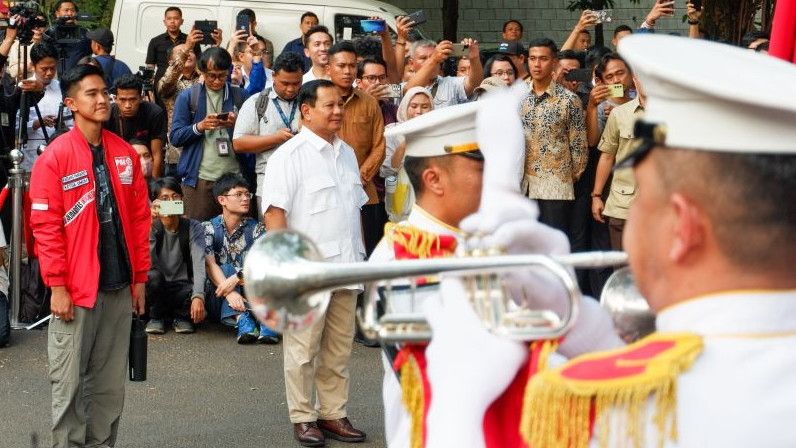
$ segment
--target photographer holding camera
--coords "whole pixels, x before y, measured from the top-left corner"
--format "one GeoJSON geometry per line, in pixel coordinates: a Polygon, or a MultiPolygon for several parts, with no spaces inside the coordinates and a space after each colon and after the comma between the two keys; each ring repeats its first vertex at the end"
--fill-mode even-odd
{"type": "Polygon", "coordinates": [[[118,78],[114,86],[115,100],[112,106],[110,119],[104,123],[104,128],[122,137],[125,141],[129,142],[134,139],[145,142],[153,158],[152,177],[157,178],[163,175],[163,148],[166,137],[165,125],[166,121],[164,110],[153,102],[143,100],[143,90],[144,82],[141,76],[137,75],[124,75],[118,78]]]}
{"type": "Polygon", "coordinates": [[[13,79],[20,80],[27,78],[32,71],[30,64],[30,51],[32,46],[43,41],[44,34],[48,26],[48,22],[45,14],[39,10],[36,3],[25,3],[16,5],[10,9],[9,29],[13,29],[15,38],[11,40],[13,44],[8,53],[8,67],[6,71],[13,79]]]}
{"type": "Polygon", "coordinates": [[[78,8],[76,3],[71,0],[58,0],[54,7],[54,13],[55,19],[52,25],[45,33],[45,39],[56,45],[59,51],[59,70],[64,72],[66,68],[74,67],[82,57],[91,56],[91,41],[86,37],[87,31],[86,29],[77,25],[77,18],[78,8]]]}
{"type": "MultiPolygon", "coordinates": [[[[44,89],[43,83],[35,78],[22,81],[19,85],[20,88],[16,88],[14,79],[8,72],[2,70],[7,61],[18,34],[17,25],[20,21],[18,16],[14,15],[0,45],[0,87],[2,91],[0,95],[0,152],[7,154],[14,146],[16,136],[15,119],[20,107],[21,91],[31,92],[35,91],[39,92],[44,89]]],[[[37,96],[30,100],[29,104],[35,104],[41,96],[37,96]]],[[[0,182],[4,183],[4,172],[0,169],[0,182]]]]}

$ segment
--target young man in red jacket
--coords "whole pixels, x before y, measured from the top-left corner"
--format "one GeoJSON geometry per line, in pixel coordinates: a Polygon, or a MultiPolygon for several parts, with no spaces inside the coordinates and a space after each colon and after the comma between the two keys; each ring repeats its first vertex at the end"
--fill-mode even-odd
{"type": "Polygon", "coordinates": [[[61,81],[65,94],[64,102],[75,116],[75,127],[52,142],[37,160],[32,171],[30,190],[32,204],[31,223],[45,284],[52,289],[51,308],[53,315],[49,328],[48,351],[52,391],[53,447],[90,446],[114,446],[123,404],[132,310],[143,314],[145,285],[150,264],[148,241],[150,218],[147,189],[137,155],[130,145],[114,134],[101,128],[110,115],[110,102],[101,70],[89,65],[79,65],[66,72],[61,81]]]}

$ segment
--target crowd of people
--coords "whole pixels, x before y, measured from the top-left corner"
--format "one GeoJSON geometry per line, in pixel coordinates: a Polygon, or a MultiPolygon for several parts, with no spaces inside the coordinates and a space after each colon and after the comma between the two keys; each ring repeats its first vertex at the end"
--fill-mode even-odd
{"type": "MultiPolygon", "coordinates": [[[[626,222],[639,191],[632,168],[616,166],[636,149],[637,120],[644,116],[648,99],[643,81],[616,48],[627,35],[653,32],[658,19],[676,14],[673,2],[657,1],[638,28],[624,24],[615,28],[610,47],[594,47],[589,29],[599,22],[596,14],[585,10],[564,44],[542,37],[523,41],[524,25],[515,19],[504,23],[500,45],[486,58],[478,42],[467,37],[458,43],[420,39],[409,17],[397,17],[395,39],[387,29],[375,35],[339,42],[313,12],[305,12],[297,25],[300,35],[276,55],[272,42],[256,33],[257,17],[249,8],[238,12],[249,20],[249,30],[237,30],[227,41],[217,28],[208,46],[201,30],[182,31],[182,10],[171,6],[164,11],[165,32],[150,40],[145,69],[135,73],[113,54],[114,34],[106,28],[86,31],[62,53],[43,27],[34,29],[28,68],[12,58],[3,76],[37,98],[35,106],[18,115],[29,139],[22,167],[30,173],[30,224],[44,283],[52,289],[49,351],[53,395],[54,447],[96,443],[113,446],[121,410],[125,358],[114,345],[130,332],[130,309],[107,304],[132,300],[135,313],[148,316],[146,332],[189,334],[208,319],[233,328],[237,343],[283,344],[287,404],[296,439],[304,446],[323,446],[326,436],[348,442],[362,442],[367,436],[348,420],[349,361],[353,343],[375,344],[355,331],[354,310],[362,304],[362,284],[333,290],[326,313],[306,330],[280,332],[255,312],[244,289],[243,261],[257,239],[271,231],[288,228],[310,235],[327,262],[351,262],[431,257],[411,247],[397,247],[402,231],[441,242],[433,256],[451,255],[466,218],[480,210],[484,157],[476,142],[475,117],[479,102],[499,93],[514,92],[520,151],[501,173],[507,189],[536,202],[538,222],[556,231],[545,244],[573,251],[624,249],[626,222]],[[88,420],[80,416],[88,395],[79,391],[85,377],[103,378],[97,404],[88,420]],[[85,282],[85,265],[95,278],[85,282]],[[420,231],[402,229],[407,221],[420,231]]],[[[404,347],[384,351],[388,442],[393,446],[417,446],[417,424],[405,411],[393,367],[409,377],[413,353],[395,357],[404,347]]],[[[578,284],[587,296],[598,297],[611,270],[577,271],[578,284]]],[[[689,37],[700,39],[701,10],[688,2],[689,37]]],[[[54,15],[72,21],[78,7],[72,0],[58,0],[54,15]]],[[[8,59],[17,41],[15,27],[9,27],[0,48],[0,58],[8,59]]],[[[754,32],[743,44],[757,52],[767,51],[766,35],[754,32]]],[[[0,136],[13,143],[16,128],[5,117],[0,136]]],[[[590,350],[611,347],[619,343],[608,335],[591,343],[590,350]]],[[[19,109],[19,99],[3,98],[2,111],[19,109]]],[[[583,308],[594,312],[594,301],[587,298],[583,308]]],[[[577,347],[580,333],[567,341],[577,347]]]]}

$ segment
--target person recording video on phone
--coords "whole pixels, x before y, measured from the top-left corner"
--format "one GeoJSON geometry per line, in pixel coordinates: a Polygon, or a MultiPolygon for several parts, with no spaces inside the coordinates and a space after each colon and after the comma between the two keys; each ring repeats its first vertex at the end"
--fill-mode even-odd
{"type": "Polygon", "coordinates": [[[82,57],[91,56],[91,42],[86,36],[88,29],[77,25],[78,6],[73,0],[58,0],[53,8],[55,19],[52,25],[45,33],[45,39],[56,45],[60,51],[59,55],[65,57],[65,61],[59,67],[63,69],[74,67],[82,57]]]}
{"type": "Polygon", "coordinates": [[[439,108],[467,102],[469,98],[480,84],[483,79],[483,68],[480,57],[480,50],[478,42],[472,39],[466,38],[458,46],[447,40],[441,41],[438,45],[431,41],[420,41],[413,43],[410,55],[415,73],[403,88],[405,92],[413,87],[419,86],[428,88],[434,97],[434,108],[439,108]],[[440,76],[440,65],[451,56],[466,57],[470,60],[470,74],[466,77],[446,77],[440,76]],[[454,55],[454,49],[461,52],[454,55]]]}
{"type": "Polygon", "coordinates": [[[205,260],[205,228],[199,221],[182,217],[183,199],[182,190],[178,180],[171,177],[164,177],[150,183],[150,195],[153,219],[149,242],[152,267],[149,272],[146,288],[149,299],[150,319],[146,327],[146,332],[152,334],[165,334],[167,321],[171,319],[174,332],[183,334],[193,333],[195,329],[194,325],[203,321],[206,315],[204,290],[206,277],[205,260]]]}
{"type": "Polygon", "coordinates": [[[24,36],[28,46],[22,46],[20,41],[24,38],[18,35],[17,29],[22,17],[10,17],[8,29],[13,29],[15,38],[11,48],[7,53],[8,61],[8,66],[5,71],[14,79],[21,80],[29,76],[32,71],[30,68],[30,51],[34,45],[43,41],[45,33],[48,27],[48,21],[45,13],[38,13],[33,20],[35,21],[34,27],[32,28],[30,37],[24,36]],[[28,66],[23,68],[22,63],[27,60],[28,66]],[[27,59],[24,58],[27,53],[27,59]]]}
{"type": "Polygon", "coordinates": [[[191,218],[204,221],[220,214],[221,207],[212,191],[217,180],[225,173],[240,173],[247,167],[245,155],[236,156],[232,146],[232,138],[238,112],[248,96],[244,90],[227,82],[227,78],[232,65],[231,55],[223,48],[211,47],[203,52],[199,62],[199,68],[203,76],[203,82],[195,84],[179,94],[175,103],[172,123],[169,135],[171,144],[182,148],[175,175],[183,180],[185,215],[191,218]]]}

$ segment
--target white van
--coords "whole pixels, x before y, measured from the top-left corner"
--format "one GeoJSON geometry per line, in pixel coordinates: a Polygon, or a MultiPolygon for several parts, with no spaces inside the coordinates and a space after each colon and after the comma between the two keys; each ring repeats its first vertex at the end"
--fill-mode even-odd
{"type": "Polygon", "coordinates": [[[299,36],[300,16],[307,11],[314,12],[319,18],[321,24],[327,26],[338,41],[351,34],[354,38],[361,34],[359,20],[374,16],[383,17],[394,34],[396,17],[407,13],[394,6],[374,0],[307,0],[294,2],[287,0],[193,0],[174,2],[170,0],[116,0],[113,15],[111,29],[115,37],[115,54],[135,71],[139,66],[144,65],[149,41],[154,37],[165,32],[163,21],[166,8],[177,5],[182,11],[184,21],[182,31],[188,33],[196,20],[216,20],[223,33],[224,46],[228,42],[235,24],[237,12],[248,7],[255,12],[257,20],[257,33],[270,40],[274,46],[275,57],[280,54],[285,44],[299,36]]]}

